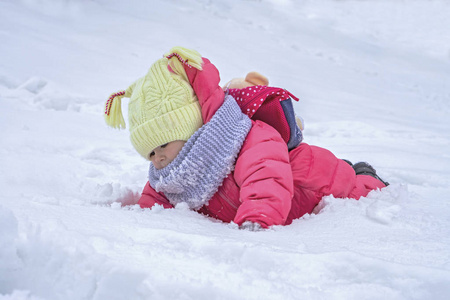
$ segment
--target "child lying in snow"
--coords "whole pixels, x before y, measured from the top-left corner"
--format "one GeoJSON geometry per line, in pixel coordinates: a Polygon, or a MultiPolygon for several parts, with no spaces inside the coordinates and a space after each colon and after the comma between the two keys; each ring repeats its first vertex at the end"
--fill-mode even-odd
{"type": "Polygon", "coordinates": [[[253,121],[242,113],[234,98],[228,94],[225,98],[223,89],[219,85],[219,72],[211,62],[195,51],[175,46],[164,58],[155,62],[145,76],[139,79],[126,90],[112,95],[106,102],[105,121],[112,127],[125,128],[120,106],[122,97],[129,97],[129,121],[131,142],[139,154],[151,161],[148,180],[138,204],[143,208],[152,208],[156,203],[168,209],[179,203],[186,203],[191,209],[226,222],[234,222],[242,228],[255,229],[278,225],[287,225],[304,214],[311,213],[323,196],[330,195],[359,199],[375,189],[387,186],[376,174],[375,170],[366,163],[359,163],[352,167],[351,163],[337,158],[328,150],[302,143],[289,152],[285,142],[274,128],[261,121],[253,121]]]}

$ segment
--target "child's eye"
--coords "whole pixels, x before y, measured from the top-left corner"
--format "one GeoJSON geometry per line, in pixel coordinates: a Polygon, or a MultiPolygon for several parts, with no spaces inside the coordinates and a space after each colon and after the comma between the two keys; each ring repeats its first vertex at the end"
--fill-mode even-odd
{"type": "Polygon", "coordinates": [[[164,148],[169,144],[167,142],[166,144],[164,144],[159,147],[164,148]]]}
{"type": "Polygon", "coordinates": [[[156,154],[154,153],[156,152],[152,151],[149,156],[150,158],[156,154]]]}

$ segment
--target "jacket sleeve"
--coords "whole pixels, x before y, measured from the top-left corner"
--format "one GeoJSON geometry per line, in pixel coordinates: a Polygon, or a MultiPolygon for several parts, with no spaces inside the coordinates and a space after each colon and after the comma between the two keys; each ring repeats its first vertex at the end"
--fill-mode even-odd
{"type": "MultiPolygon", "coordinates": [[[[290,152],[291,166],[296,186],[300,187],[307,190],[314,191],[317,199],[327,195],[332,195],[338,198],[344,198],[348,197],[358,199],[362,196],[366,196],[370,191],[385,186],[382,182],[370,176],[364,175],[356,175],[354,170],[349,164],[342,160],[337,158],[331,151],[323,148],[302,143],[302,144],[290,152]]],[[[312,203],[313,206],[318,203],[312,203]]]]}
{"type": "Polygon", "coordinates": [[[202,70],[201,71],[194,68],[185,67],[185,70],[191,85],[192,86],[202,108],[202,116],[204,124],[208,122],[217,110],[223,103],[224,99],[224,93],[222,89],[219,85],[220,81],[220,76],[216,67],[207,59],[203,58],[202,70]]]}
{"type": "Polygon", "coordinates": [[[274,225],[284,225],[292,205],[293,189],[293,179],[287,146],[277,131],[270,126],[260,121],[256,121],[248,135],[237,160],[234,173],[236,182],[240,188],[240,196],[241,204],[233,221],[239,225],[246,221],[258,223],[265,228],[274,225]]]}
{"type": "Polygon", "coordinates": [[[165,208],[173,208],[173,207],[168,200],[162,193],[158,193],[150,186],[149,182],[147,182],[142,193],[140,198],[138,202],[141,208],[151,208],[156,204],[162,205],[165,208]]]}

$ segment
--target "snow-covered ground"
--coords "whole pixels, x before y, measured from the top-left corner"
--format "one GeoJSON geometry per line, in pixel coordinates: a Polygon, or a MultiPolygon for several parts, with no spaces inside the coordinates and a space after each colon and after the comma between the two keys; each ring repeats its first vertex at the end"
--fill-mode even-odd
{"type": "Polygon", "coordinates": [[[0,299],[424,299],[450,299],[450,4],[445,0],[414,1],[250,0],[245,1],[177,0],[0,0],[0,299]],[[185,208],[142,210],[135,204],[146,181],[148,165],[131,147],[127,131],[115,131],[105,126],[102,114],[104,102],[110,93],[123,89],[146,72],[152,62],[175,45],[194,48],[213,61],[221,72],[223,83],[255,69],[268,76],[272,85],[287,88],[302,100],[294,107],[306,122],[305,141],[331,150],[340,157],[355,161],[368,160],[391,185],[360,200],[324,198],[318,214],[308,215],[288,226],[257,232],[239,230],[236,226],[209,219],[185,208]]]}

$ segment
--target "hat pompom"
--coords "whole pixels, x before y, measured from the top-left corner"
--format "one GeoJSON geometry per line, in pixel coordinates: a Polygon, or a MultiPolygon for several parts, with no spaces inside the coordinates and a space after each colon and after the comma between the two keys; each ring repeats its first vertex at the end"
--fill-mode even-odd
{"type": "Polygon", "coordinates": [[[126,127],[122,112],[121,104],[123,96],[129,98],[133,92],[135,86],[136,86],[137,82],[132,83],[126,90],[117,92],[110,95],[110,96],[106,102],[104,115],[106,124],[113,128],[120,129],[125,129],[126,127]]]}
{"type": "Polygon", "coordinates": [[[202,56],[197,51],[178,46],[172,48],[169,52],[164,55],[169,61],[169,65],[173,72],[181,76],[185,81],[189,82],[185,71],[184,66],[192,67],[199,70],[202,70],[202,56]]]}
{"type": "Polygon", "coordinates": [[[106,124],[113,128],[120,129],[125,129],[126,127],[122,112],[121,105],[121,101],[125,94],[125,91],[119,91],[121,92],[114,93],[110,96],[106,102],[105,113],[105,118],[106,124]]]}
{"type": "Polygon", "coordinates": [[[199,52],[196,51],[196,50],[184,48],[185,47],[176,46],[178,47],[174,47],[164,56],[167,57],[171,55],[175,55],[180,61],[180,58],[185,61],[181,63],[184,63],[199,70],[202,70],[202,57],[199,52]]]}

